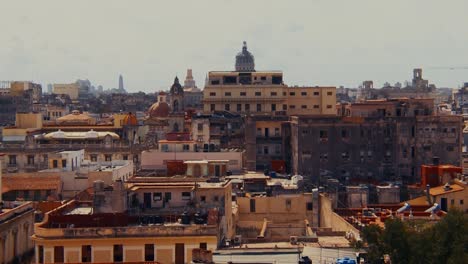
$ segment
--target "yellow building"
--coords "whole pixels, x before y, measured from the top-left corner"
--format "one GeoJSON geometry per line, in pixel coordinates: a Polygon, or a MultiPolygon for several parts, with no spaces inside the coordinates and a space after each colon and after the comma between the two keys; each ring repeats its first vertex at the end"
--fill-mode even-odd
{"type": "Polygon", "coordinates": [[[69,96],[71,100],[77,100],[79,96],[79,93],[80,89],[79,84],[75,83],[72,83],[68,84],[54,84],[53,87],[53,93],[56,94],[64,94],[69,96]]]}
{"type": "Polygon", "coordinates": [[[130,262],[161,263],[190,263],[193,249],[201,248],[214,251],[222,240],[233,235],[233,223],[231,217],[231,181],[208,182],[204,179],[149,178],[147,177],[130,179],[126,191],[129,205],[123,210],[108,209],[117,208],[116,204],[126,204],[125,199],[116,200],[111,197],[122,197],[118,188],[103,188],[97,181],[93,188],[94,198],[87,200],[73,200],[46,214],[42,222],[36,224],[33,239],[36,245],[36,263],[80,263],[84,262],[101,263],[130,262]]]}
{"type": "Polygon", "coordinates": [[[213,71],[209,72],[203,93],[204,112],[226,111],[249,114],[286,115],[336,115],[336,87],[300,87],[296,86],[292,87],[288,87],[283,80],[283,73],[280,71],[255,71],[255,63],[254,56],[248,51],[246,42],[244,42],[242,49],[236,56],[235,71],[213,71]]]}
{"type": "Polygon", "coordinates": [[[208,80],[204,90],[204,112],[223,111],[229,111],[239,113],[293,115],[335,115],[336,95],[336,87],[289,87],[283,83],[283,73],[279,71],[250,72],[220,71],[215,71],[208,74],[208,80]]]}
{"type": "Polygon", "coordinates": [[[8,202],[5,202],[2,210],[0,213],[0,263],[27,263],[26,259],[28,254],[30,255],[33,245],[30,237],[33,233],[34,217],[34,211],[33,204],[29,202],[20,205],[8,202]]]}

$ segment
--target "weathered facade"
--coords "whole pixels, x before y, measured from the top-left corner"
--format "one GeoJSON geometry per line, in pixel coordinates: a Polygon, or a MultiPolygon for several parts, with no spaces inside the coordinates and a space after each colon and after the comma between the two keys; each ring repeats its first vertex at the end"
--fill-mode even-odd
{"type": "Polygon", "coordinates": [[[316,182],[320,181],[320,175],[330,175],[343,180],[371,181],[388,180],[399,180],[409,183],[419,182],[421,165],[431,163],[433,156],[441,157],[441,163],[459,166],[461,161],[462,121],[461,116],[414,116],[411,117],[292,117],[290,122],[291,152],[285,155],[291,158],[290,162],[294,173],[304,175],[316,182]]]}

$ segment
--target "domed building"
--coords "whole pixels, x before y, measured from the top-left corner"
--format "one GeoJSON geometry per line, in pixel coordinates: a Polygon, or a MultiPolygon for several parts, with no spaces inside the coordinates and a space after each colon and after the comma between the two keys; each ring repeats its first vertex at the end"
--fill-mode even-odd
{"type": "Polygon", "coordinates": [[[236,59],[235,66],[235,70],[239,72],[251,72],[255,71],[255,62],[254,57],[247,49],[247,45],[245,41],[243,43],[242,51],[237,54],[236,59]]]}
{"type": "Polygon", "coordinates": [[[174,82],[170,88],[169,95],[165,92],[158,92],[157,100],[148,110],[148,116],[144,123],[148,126],[148,131],[146,136],[148,144],[152,145],[157,143],[157,141],[166,138],[166,133],[175,132],[180,132],[184,131],[184,108],[184,91],[182,86],[180,85],[178,77],[175,77],[174,82]]]}
{"type": "Polygon", "coordinates": [[[148,110],[149,117],[152,118],[167,118],[171,110],[169,105],[166,100],[166,93],[164,92],[160,92],[158,96],[158,101],[152,105],[151,106],[148,110]]]}

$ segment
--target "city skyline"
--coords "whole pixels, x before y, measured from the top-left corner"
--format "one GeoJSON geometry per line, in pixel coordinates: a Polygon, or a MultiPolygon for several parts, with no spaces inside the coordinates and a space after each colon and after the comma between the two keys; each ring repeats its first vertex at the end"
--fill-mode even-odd
{"type": "Polygon", "coordinates": [[[215,70],[234,70],[234,57],[241,50],[244,39],[255,58],[257,70],[283,70],[287,85],[327,85],[357,87],[365,80],[373,80],[376,88],[386,83],[410,81],[412,68],[423,68],[423,77],[439,87],[456,88],[468,80],[468,34],[463,19],[468,2],[455,0],[449,4],[436,1],[393,1],[387,4],[364,0],[350,2],[341,1],[299,1],[294,4],[275,2],[266,9],[262,9],[267,2],[229,1],[206,1],[199,3],[184,3],[178,0],[173,3],[144,2],[137,5],[125,1],[64,3],[58,1],[18,3],[2,3],[2,9],[6,11],[0,19],[0,23],[8,26],[0,37],[5,46],[0,52],[2,80],[31,80],[42,83],[69,83],[79,79],[89,79],[95,86],[102,85],[107,89],[118,88],[118,74],[124,75],[127,92],[168,90],[175,75],[184,80],[187,68],[193,69],[193,75],[199,87],[203,89],[206,73],[215,70]]]}

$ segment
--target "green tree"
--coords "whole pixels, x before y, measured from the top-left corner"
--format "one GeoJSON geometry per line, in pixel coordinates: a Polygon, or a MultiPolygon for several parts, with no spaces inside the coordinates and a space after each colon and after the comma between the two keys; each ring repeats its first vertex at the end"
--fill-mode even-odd
{"type": "Polygon", "coordinates": [[[383,229],[376,225],[369,225],[362,230],[362,236],[368,247],[368,260],[372,263],[381,263],[382,254],[390,254],[393,263],[423,264],[450,263],[448,264],[468,263],[468,215],[456,209],[451,209],[446,216],[442,218],[439,222],[433,225],[429,223],[417,223],[414,221],[407,221],[403,222],[398,219],[388,219],[385,223],[385,228],[383,229]]]}

